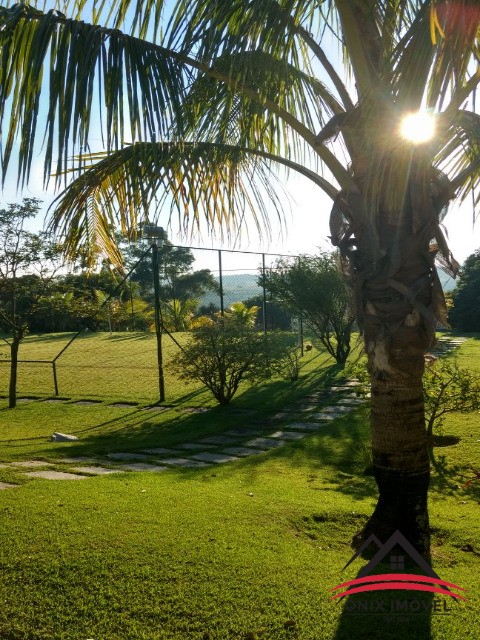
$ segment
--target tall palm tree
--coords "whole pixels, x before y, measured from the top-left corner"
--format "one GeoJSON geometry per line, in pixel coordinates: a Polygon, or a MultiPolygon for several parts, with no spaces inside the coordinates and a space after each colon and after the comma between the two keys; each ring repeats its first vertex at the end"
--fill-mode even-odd
{"type": "Polygon", "coordinates": [[[163,0],[113,0],[109,3],[66,0],[64,9],[42,12],[33,6],[17,5],[0,9],[0,123],[3,133],[1,152],[4,177],[18,139],[18,177],[22,185],[29,177],[38,137],[43,136],[45,180],[54,172],[56,185],[67,184],[53,211],[53,224],[65,237],[71,254],[86,246],[93,253],[101,250],[117,260],[113,229],[120,226],[124,234],[134,234],[140,215],[151,216],[166,192],[182,223],[195,224],[204,216],[209,226],[236,227],[249,209],[258,225],[269,216],[269,201],[278,210],[282,209],[273,173],[281,165],[308,178],[332,199],[331,240],[340,250],[354,286],[356,315],[363,333],[372,381],[372,440],[375,475],[379,490],[378,506],[363,533],[384,538],[398,527],[425,554],[429,547],[427,500],[429,469],[422,395],[423,355],[434,339],[435,318],[444,319],[443,297],[434,265],[435,257],[455,270],[440,224],[447,205],[455,197],[463,197],[479,183],[480,118],[470,109],[480,77],[477,71],[479,10],[477,1],[426,0],[178,0],[166,27],[161,18],[163,0]],[[398,129],[405,114],[423,109],[434,115],[437,134],[419,146],[401,137],[398,129]],[[342,51],[346,75],[335,62],[334,46],[342,51]],[[91,153],[91,138],[103,139],[103,148],[91,153]]]}

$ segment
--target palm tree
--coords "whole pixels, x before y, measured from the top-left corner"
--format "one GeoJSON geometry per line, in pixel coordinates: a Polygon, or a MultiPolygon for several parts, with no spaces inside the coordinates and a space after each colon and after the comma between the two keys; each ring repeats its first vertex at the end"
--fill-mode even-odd
{"type": "Polygon", "coordinates": [[[455,270],[440,224],[447,205],[455,197],[463,197],[478,184],[480,119],[469,107],[480,79],[477,69],[479,5],[471,1],[415,0],[178,0],[166,28],[161,21],[162,0],[114,0],[110,3],[70,0],[63,11],[44,12],[23,4],[0,9],[0,124],[3,132],[2,165],[4,178],[18,139],[18,178],[23,185],[31,172],[37,132],[43,135],[45,181],[54,172],[56,186],[67,185],[53,211],[53,225],[65,238],[71,255],[81,247],[119,259],[114,238],[115,226],[127,235],[135,234],[140,216],[149,217],[167,196],[183,225],[197,224],[204,216],[209,227],[234,228],[249,210],[260,227],[274,209],[282,210],[273,172],[281,166],[307,177],[332,199],[331,240],[339,249],[354,286],[356,317],[363,333],[372,381],[372,441],[375,476],[379,489],[379,502],[363,533],[384,538],[397,528],[425,554],[429,547],[427,499],[429,468],[422,395],[423,355],[434,339],[435,317],[444,321],[443,297],[434,265],[435,257],[455,270]],[[433,113],[437,135],[419,145],[400,136],[399,127],[404,115],[421,110],[433,113]],[[336,47],[344,53],[345,79],[332,51],[336,47]],[[103,139],[101,151],[90,152],[90,138],[103,139]]]}

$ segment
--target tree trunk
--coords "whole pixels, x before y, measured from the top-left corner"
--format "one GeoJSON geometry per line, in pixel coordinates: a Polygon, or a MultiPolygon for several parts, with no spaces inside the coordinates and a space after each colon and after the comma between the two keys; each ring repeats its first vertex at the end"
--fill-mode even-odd
{"type": "Polygon", "coordinates": [[[11,360],[10,374],[9,389],[9,408],[16,408],[17,385],[18,363],[18,355],[19,347],[21,339],[15,336],[12,341],[10,346],[11,360]]]}
{"type": "Polygon", "coordinates": [[[355,538],[357,544],[373,533],[383,543],[398,529],[428,561],[430,553],[430,537],[427,498],[430,475],[428,444],[425,421],[422,379],[424,370],[424,355],[434,340],[434,329],[428,311],[431,307],[434,272],[423,255],[412,251],[414,240],[404,237],[403,249],[407,255],[393,275],[376,274],[363,282],[363,332],[371,381],[371,426],[373,469],[379,492],[378,502],[373,514],[362,532],[355,538]]]}

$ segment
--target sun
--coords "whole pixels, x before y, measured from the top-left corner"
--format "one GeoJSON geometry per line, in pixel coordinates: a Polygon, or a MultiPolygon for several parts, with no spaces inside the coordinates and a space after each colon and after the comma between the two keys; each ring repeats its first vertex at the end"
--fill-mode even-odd
{"type": "Polygon", "coordinates": [[[421,144],[427,142],[432,139],[435,134],[435,120],[433,116],[426,112],[419,111],[410,113],[404,116],[400,125],[400,135],[404,138],[415,144],[421,144]]]}

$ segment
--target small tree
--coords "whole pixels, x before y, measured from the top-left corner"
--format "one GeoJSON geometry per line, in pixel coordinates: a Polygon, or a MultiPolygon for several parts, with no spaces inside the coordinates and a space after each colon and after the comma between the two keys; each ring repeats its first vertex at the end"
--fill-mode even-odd
{"type": "Polygon", "coordinates": [[[335,255],[324,253],[314,256],[302,255],[293,264],[283,259],[278,260],[273,268],[265,275],[265,288],[277,300],[293,311],[301,312],[308,325],[337,363],[344,365],[350,352],[350,343],[351,333],[354,322],[350,307],[350,298],[346,283],[338,268],[335,255]]]}
{"type": "Polygon", "coordinates": [[[6,209],[0,209],[0,329],[9,335],[10,339],[4,338],[10,348],[9,408],[16,407],[16,397],[18,366],[18,353],[20,344],[28,331],[29,323],[41,304],[42,299],[50,292],[57,267],[60,252],[57,246],[49,240],[45,234],[34,234],[25,229],[28,220],[34,217],[40,209],[40,201],[33,198],[24,198],[21,204],[9,204],[6,209]]]}
{"type": "Polygon", "coordinates": [[[480,377],[469,370],[461,368],[456,360],[436,360],[426,367],[424,378],[424,392],[427,435],[431,440],[434,428],[442,424],[447,413],[455,412],[468,413],[480,409],[480,377]]]}
{"type": "Polygon", "coordinates": [[[241,382],[246,380],[253,382],[270,377],[271,371],[270,364],[283,356],[285,348],[285,337],[278,334],[265,336],[254,329],[243,317],[239,319],[233,312],[222,317],[218,314],[213,318],[198,319],[192,330],[192,338],[174,366],[181,379],[196,379],[201,381],[212,393],[220,405],[228,405],[237,391],[241,382]]]}

